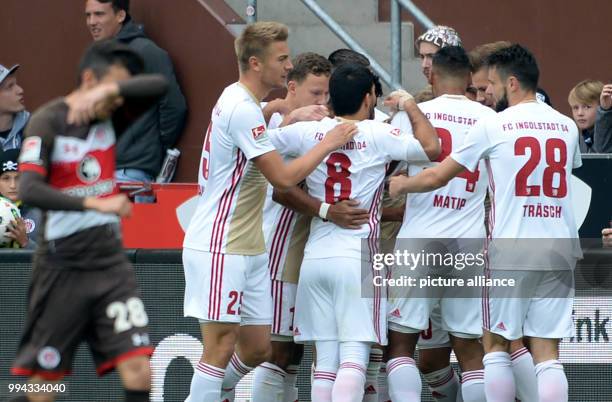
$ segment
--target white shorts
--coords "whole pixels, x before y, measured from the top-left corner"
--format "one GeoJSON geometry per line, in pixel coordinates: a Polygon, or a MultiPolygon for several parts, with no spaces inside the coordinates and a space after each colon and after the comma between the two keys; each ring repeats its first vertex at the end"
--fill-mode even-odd
{"type": "Polygon", "coordinates": [[[387,344],[386,311],[386,300],[380,287],[374,288],[371,278],[364,278],[363,285],[372,288],[363,294],[374,294],[376,297],[362,297],[361,259],[356,258],[336,257],[319,259],[303,259],[297,290],[294,335],[294,340],[301,343],[315,341],[353,341],[377,343],[383,345],[387,344]]]}
{"type": "Polygon", "coordinates": [[[272,319],[272,303],[270,295],[270,284],[267,253],[253,256],[214,253],[185,248],[182,255],[185,278],[184,316],[196,317],[200,320],[230,323],[239,323],[243,325],[271,325],[272,319]]]}
{"type": "Polygon", "coordinates": [[[402,297],[390,300],[389,328],[401,332],[413,332],[426,331],[433,326],[430,319],[437,324],[437,328],[461,338],[480,338],[482,334],[482,314],[481,299],[471,298],[443,298],[439,299],[402,297]],[[398,325],[412,331],[398,329],[398,325]]]}
{"type": "MultiPolygon", "coordinates": [[[[434,308],[428,320],[428,328],[420,331],[409,327],[407,327],[389,320],[388,325],[388,329],[396,332],[405,333],[415,333],[420,332],[420,334],[417,345],[419,349],[434,349],[438,348],[451,347],[449,332],[441,328],[441,316],[439,306],[434,308]]],[[[392,313],[398,314],[399,310],[392,310],[392,313]]]]}
{"type": "MultiPolygon", "coordinates": [[[[442,329],[442,319],[439,305],[432,310],[428,323],[429,324],[427,329],[421,331],[417,345],[419,349],[433,349],[447,347],[451,347],[450,339],[448,331],[442,329]]],[[[388,324],[391,328],[391,323],[388,324]]]]}
{"type": "Polygon", "coordinates": [[[271,285],[273,308],[272,336],[289,337],[291,341],[293,337],[293,331],[296,295],[297,291],[297,284],[276,280],[272,280],[271,285]]]}
{"type": "Polygon", "coordinates": [[[492,278],[501,277],[507,278],[511,277],[515,279],[514,297],[510,297],[509,289],[492,288],[484,290],[482,302],[483,308],[483,327],[489,331],[510,340],[515,340],[525,336],[542,338],[557,339],[574,336],[574,330],[572,317],[574,290],[573,285],[573,271],[500,271],[494,270],[490,273],[492,278]],[[559,291],[568,284],[567,289],[559,291]]]}

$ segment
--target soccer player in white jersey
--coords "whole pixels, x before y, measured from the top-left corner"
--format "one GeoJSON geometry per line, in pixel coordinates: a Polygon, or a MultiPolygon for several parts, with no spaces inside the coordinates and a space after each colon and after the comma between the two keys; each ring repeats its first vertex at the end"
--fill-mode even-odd
{"type": "MultiPolygon", "coordinates": [[[[409,288],[390,301],[388,363],[388,374],[389,390],[392,400],[420,401],[421,383],[414,361],[414,351],[421,331],[428,330],[430,317],[435,306],[440,305],[442,322],[442,329],[450,333],[451,344],[459,361],[462,372],[462,393],[464,402],[477,402],[484,401],[482,358],[484,354],[479,340],[482,335],[481,298],[463,298],[453,297],[451,292],[444,292],[440,298],[413,297],[409,288]]],[[[412,194],[408,196],[402,225],[398,235],[397,247],[402,248],[402,239],[455,238],[485,238],[484,215],[484,200],[488,184],[486,172],[480,164],[476,171],[464,173],[439,190],[424,194],[412,194]]],[[[483,117],[495,115],[494,111],[465,97],[465,90],[471,79],[469,59],[464,49],[458,46],[448,46],[439,50],[433,57],[431,81],[435,99],[418,105],[436,129],[441,142],[442,151],[436,162],[440,162],[452,152],[461,146],[470,127],[483,117]]],[[[397,113],[391,124],[401,128],[409,123],[404,113],[397,113]]],[[[411,163],[408,169],[409,175],[415,175],[426,166],[411,163]]]]}
{"type": "MultiPolygon", "coordinates": [[[[445,185],[453,178],[465,170],[474,170],[481,159],[485,160],[492,192],[492,243],[495,247],[501,241],[524,239],[576,240],[578,236],[571,200],[571,181],[572,169],[581,166],[577,128],[571,120],[545,104],[537,102],[535,93],[539,76],[536,60],[528,50],[518,44],[494,52],[487,60],[489,67],[489,88],[499,112],[496,116],[482,119],[470,130],[462,147],[453,153],[440,164],[413,177],[395,177],[390,180],[391,194],[432,191],[445,185]]],[[[553,251],[567,254],[542,272],[524,271],[518,277],[519,297],[495,297],[503,288],[484,288],[483,307],[485,386],[487,402],[511,402],[515,400],[515,381],[511,366],[510,341],[525,336],[529,337],[530,349],[534,357],[540,402],[568,401],[568,385],[562,365],[559,361],[559,343],[561,339],[572,335],[572,320],[573,290],[570,283],[565,297],[550,292],[565,285],[557,278],[573,279],[572,266],[581,255],[580,249],[571,244],[564,250],[553,251]]],[[[492,260],[490,275],[495,278],[508,274],[508,267],[496,260],[492,260]]],[[[534,268],[527,263],[521,262],[512,269],[534,268]]],[[[539,258],[545,249],[529,255],[529,259],[539,258]]],[[[523,256],[520,249],[511,253],[517,257],[523,256]]]]}
{"type": "MultiPolygon", "coordinates": [[[[372,278],[361,278],[363,256],[366,272],[371,271],[370,252],[375,252],[378,242],[382,195],[386,166],[391,160],[424,161],[437,158],[439,145],[435,132],[421,113],[418,117],[421,125],[429,126],[427,130],[419,130],[419,140],[387,124],[372,121],[376,99],[375,90],[377,78],[366,66],[346,64],[335,70],[330,80],[331,103],[337,117],[324,119],[320,122],[300,123],[270,132],[270,139],[280,152],[292,156],[302,155],[324,139],[326,131],[346,120],[357,121],[359,132],[352,141],[327,157],[305,181],[311,196],[323,201],[322,209],[341,200],[355,199],[371,214],[368,223],[355,230],[345,229],[319,218],[314,218],[305,251],[298,284],[294,332],[295,342],[314,342],[317,350],[317,360],[311,399],[321,402],[334,401],[361,402],[364,393],[365,373],[372,344],[386,344],[386,316],[385,301],[379,287],[373,286],[372,278]]],[[[405,100],[402,105],[407,108],[417,108],[413,100],[405,100]]]]}
{"type": "MultiPolygon", "coordinates": [[[[535,370],[532,356],[528,349],[524,345],[523,339],[519,339],[511,341],[510,351],[512,364],[512,368],[515,379],[517,399],[521,401],[537,400],[538,396],[537,382],[533,374],[535,370]]],[[[495,103],[493,99],[492,94],[487,92],[487,88],[489,88],[488,73],[489,68],[486,63],[487,58],[495,52],[503,48],[511,46],[511,42],[503,41],[499,41],[476,46],[469,54],[470,59],[472,66],[472,85],[477,89],[477,94],[476,101],[495,110],[495,103]]],[[[485,212],[486,216],[490,216],[490,201],[485,203],[485,212]]]]}
{"type": "Polygon", "coordinates": [[[192,379],[189,401],[210,402],[233,398],[233,390],[237,382],[255,366],[269,358],[272,311],[266,249],[262,229],[262,209],[266,191],[266,179],[276,187],[287,188],[300,182],[331,152],[349,141],[355,133],[356,127],[349,124],[336,128],[311,152],[285,165],[268,140],[264,116],[259,104],[271,89],[283,87],[291,67],[287,43],[288,31],[285,25],[273,22],[259,22],[246,27],[235,43],[240,74],[239,81],[226,88],[214,108],[205,138],[199,172],[200,198],[184,240],[183,261],[186,282],[184,314],[200,320],[205,349],[192,379]]]}
{"type": "MultiPolygon", "coordinates": [[[[273,187],[269,184],[263,212],[263,231],[269,256],[268,265],[271,282],[273,311],[272,332],[272,356],[268,361],[258,366],[254,372],[252,396],[253,402],[297,402],[297,371],[303,352],[303,345],[293,343],[292,329],[298,276],[311,218],[294,212],[273,201],[273,187]]],[[[297,121],[319,120],[330,114],[327,108],[329,97],[329,78],[331,74],[331,64],[325,57],[308,51],[293,58],[293,68],[287,76],[287,94],[285,98],[270,102],[266,107],[278,108],[279,112],[273,114],[268,125],[268,130],[297,121]]]]}

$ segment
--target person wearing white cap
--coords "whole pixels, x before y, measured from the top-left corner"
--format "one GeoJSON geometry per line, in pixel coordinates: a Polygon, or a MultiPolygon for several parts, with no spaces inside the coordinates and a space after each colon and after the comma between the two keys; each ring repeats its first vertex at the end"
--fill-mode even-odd
{"type": "Polygon", "coordinates": [[[447,46],[462,46],[461,40],[456,30],[451,27],[440,25],[438,25],[431,28],[417,38],[415,45],[422,61],[421,66],[423,72],[429,83],[433,56],[440,48],[447,46]]]}
{"type": "Polygon", "coordinates": [[[22,133],[29,119],[30,114],[25,109],[24,103],[23,90],[17,83],[17,79],[14,72],[21,66],[15,65],[9,69],[0,64],[0,150],[5,150],[19,148],[21,145],[23,135],[22,133]]]}

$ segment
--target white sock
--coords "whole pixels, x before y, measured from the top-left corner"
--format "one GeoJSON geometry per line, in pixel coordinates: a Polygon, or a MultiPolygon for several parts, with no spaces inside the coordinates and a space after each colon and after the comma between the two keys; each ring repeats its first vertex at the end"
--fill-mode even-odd
{"type": "Polygon", "coordinates": [[[532,355],[530,353],[527,348],[524,347],[511,354],[512,365],[516,386],[516,398],[523,402],[534,401],[538,401],[538,387],[532,355]]]}
{"type": "Polygon", "coordinates": [[[462,381],[461,388],[463,401],[468,402],[486,402],[485,394],[484,389],[484,369],[479,370],[467,371],[462,373],[462,381]]]}
{"type": "Polygon", "coordinates": [[[345,362],[340,365],[332,391],[332,398],[333,402],[361,402],[364,395],[364,388],[366,380],[366,374],[365,376],[366,367],[350,362],[345,362]]]}
{"type": "Polygon", "coordinates": [[[366,379],[366,368],[368,364],[371,349],[371,345],[367,342],[350,341],[339,343],[339,348],[340,364],[336,379],[332,391],[332,400],[335,402],[362,402],[366,379]]]}
{"type": "Polygon", "coordinates": [[[223,380],[221,392],[221,400],[232,402],[234,399],[235,388],[238,383],[244,376],[254,369],[246,365],[242,362],[236,353],[234,353],[231,358],[229,363],[225,371],[225,376],[223,380]]]}
{"type": "Polygon", "coordinates": [[[485,354],[483,359],[485,378],[485,393],[487,402],[515,402],[515,383],[509,354],[505,352],[492,352],[485,354]]]}
{"type": "Polygon", "coordinates": [[[286,370],[286,374],[283,386],[284,391],[283,398],[283,402],[298,402],[298,389],[296,385],[297,383],[298,369],[298,365],[289,365],[286,370]]]}
{"type": "Polygon", "coordinates": [[[408,357],[400,357],[392,359],[387,362],[387,370],[389,394],[392,401],[413,402],[421,402],[421,389],[422,385],[420,375],[414,360],[408,357]]]}
{"type": "Polygon", "coordinates": [[[378,378],[379,373],[382,362],[383,352],[382,350],[376,348],[372,348],[370,352],[369,360],[368,365],[366,371],[366,379],[364,393],[363,402],[378,402],[379,385],[378,378]]]}
{"type": "Polygon", "coordinates": [[[318,402],[332,402],[332,389],[336,378],[336,374],[339,364],[339,343],[336,341],[315,341],[316,353],[316,369],[314,370],[311,391],[311,400],[318,402]]]}
{"type": "Polygon", "coordinates": [[[313,375],[313,380],[311,390],[311,397],[312,401],[323,402],[332,402],[332,389],[336,378],[336,374],[334,373],[322,371],[315,371],[313,375]]]}
{"type": "Polygon", "coordinates": [[[391,399],[389,395],[387,377],[386,364],[384,361],[381,365],[378,377],[378,402],[391,402],[391,399]]]}
{"type": "Polygon", "coordinates": [[[265,362],[255,368],[254,373],[252,389],[252,402],[279,402],[283,400],[284,382],[286,374],[281,368],[269,362],[265,362]]]}
{"type": "Polygon", "coordinates": [[[538,364],[535,366],[535,370],[537,377],[540,402],[568,402],[568,382],[562,364],[557,360],[549,360],[538,364]]]}
{"type": "Polygon", "coordinates": [[[460,388],[459,379],[454,369],[450,366],[430,373],[423,374],[423,377],[428,386],[434,401],[441,402],[455,402],[457,398],[457,394],[460,388]]]}
{"type": "Polygon", "coordinates": [[[199,362],[194,371],[190,388],[190,393],[185,402],[217,402],[220,400],[221,388],[224,376],[225,370],[200,362],[199,362]]]}

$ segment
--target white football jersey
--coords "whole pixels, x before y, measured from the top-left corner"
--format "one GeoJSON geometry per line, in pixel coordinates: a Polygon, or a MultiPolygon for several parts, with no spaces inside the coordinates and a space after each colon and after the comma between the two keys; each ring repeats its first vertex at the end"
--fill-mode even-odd
{"type": "Polygon", "coordinates": [[[266,192],[267,181],[251,160],[274,149],[267,136],[266,125],[259,101],[241,83],[234,83],[224,90],[213,110],[210,124],[206,133],[199,171],[200,196],[196,210],[187,230],[183,246],[197,250],[221,253],[245,255],[258,255],[266,252],[262,228],[262,213],[266,192]]]}
{"type": "MultiPolygon", "coordinates": [[[[308,237],[310,218],[300,214],[273,201],[273,186],[269,184],[263,212],[263,229],[266,246],[269,256],[269,267],[271,279],[296,283],[299,276],[299,268],[302,262],[305,244],[308,237]]],[[[267,129],[271,130],[279,127],[283,119],[282,114],[276,113],[271,116],[267,129]]],[[[283,155],[284,162],[289,162],[292,158],[283,155]]]]}
{"type": "MultiPolygon", "coordinates": [[[[386,166],[391,160],[426,161],[428,158],[419,142],[411,136],[387,124],[368,120],[357,122],[359,131],[351,141],[326,157],[307,179],[306,184],[310,195],[331,204],[348,199],[354,199],[360,202],[358,207],[370,211],[370,221],[358,230],[344,229],[330,222],[326,222],[318,218],[313,218],[304,256],[312,258],[347,257],[362,258],[361,239],[371,239],[370,249],[375,249],[378,241],[381,210],[381,202],[386,166]]],[[[337,119],[326,118],[318,122],[309,122],[299,123],[268,132],[270,139],[280,153],[295,157],[306,153],[325,137],[326,133],[341,122],[337,119]]]]}
{"type": "Polygon", "coordinates": [[[472,171],[477,167],[480,159],[484,160],[490,179],[492,218],[492,238],[551,238],[572,239],[578,237],[571,200],[571,183],[572,169],[580,167],[582,163],[578,143],[579,133],[573,121],[547,105],[533,101],[518,104],[494,116],[480,120],[469,132],[463,145],[451,154],[451,158],[472,171]]]}
{"type": "MultiPolygon", "coordinates": [[[[488,176],[483,164],[479,164],[475,172],[466,171],[450,181],[446,186],[431,192],[408,194],[406,202],[406,209],[402,225],[398,235],[399,238],[433,238],[437,237],[458,238],[484,238],[486,234],[484,224],[484,201],[488,184],[488,176]]],[[[441,153],[435,162],[424,164],[410,164],[408,170],[410,176],[414,176],[424,169],[440,162],[461,146],[465,140],[468,131],[479,119],[496,114],[493,110],[469,99],[462,95],[442,95],[432,100],[418,104],[418,106],[437,131],[441,144],[441,153]]],[[[406,113],[397,113],[391,124],[403,129],[408,120],[406,113]]]]}

